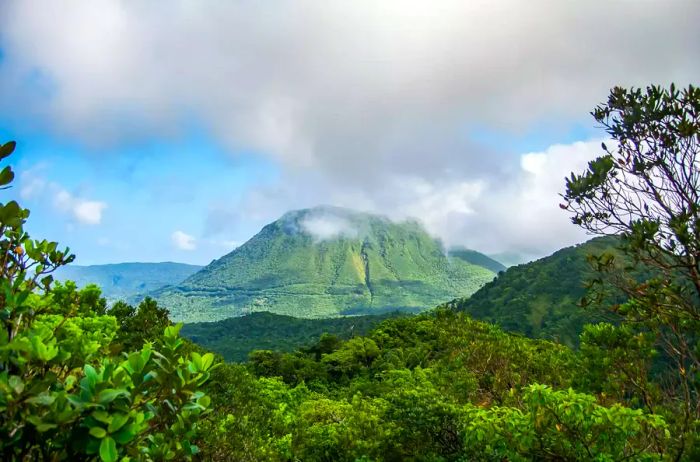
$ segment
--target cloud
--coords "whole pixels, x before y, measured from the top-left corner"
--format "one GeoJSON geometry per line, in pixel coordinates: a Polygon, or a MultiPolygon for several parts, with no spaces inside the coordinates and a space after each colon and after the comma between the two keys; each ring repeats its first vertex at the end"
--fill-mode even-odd
{"type": "Polygon", "coordinates": [[[195,237],[184,232],[179,230],[175,230],[171,235],[171,242],[177,249],[182,250],[191,251],[197,249],[197,243],[195,237]]]}
{"type": "Polygon", "coordinates": [[[0,12],[0,110],[22,123],[40,124],[72,139],[99,147],[156,137],[175,138],[191,130],[193,120],[232,152],[255,152],[275,160],[282,167],[278,183],[254,186],[241,202],[211,208],[203,234],[214,237],[244,226],[249,232],[289,210],[325,203],[380,212],[394,217],[415,216],[446,241],[484,249],[516,250],[533,255],[583,237],[558,209],[556,193],[563,189],[563,175],[577,168],[580,160],[593,153],[592,145],[572,143],[526,154],[500,144],[486,146],[474,132],[485,131],[506,139],[524,139],[534,130],[544,131],[550,143],[570,138],[571,125],[580,125],[613,85],[688,84],[700,74],[699,1],[650,1],[639,4],[593,0],[585,2],[520,1],[474,2],[447,0],[438,3],[418,1],[295,2],[212,2],[204,6],[187,0],[143,2],[110,1],[45,3],[39,0],[7,1],[0,12]]]}
{"type": "Polygon", "coordinates": [[[58,210],[69,213],[78,223],[89,225],[97,225],[101,223],[103,212],[108,206],[105,202],[84,199],[77,197],[55,184],[51,184],[54,191],[54,205],[58,210]]]}
{"type": "Polygon", "coordinates": [[[31,199],[41,194],[45,190],[47,183],[44,179],[39,177],[28,175],[24,171],[21,177],[20,197],[26,200],[31,199]]]}
{"type": "Polygon", "coordinates": [[[8,107],[23,108],[62,132],[95,143],[182,132],[194,115],[230,146],[254,148],[297,168],[313,167],[346,177],[374,176],[401,157],[397,169],[423,166],[437,175],[466,143],[458,141],[462,128],[469,123],[487,124],[512,133],[543,119],[578,118],[604,97],[611,85],[695,80],[700,64],[688,57],[700,54],[700,33],[696,26],[700,5],[693,1],[650,1],[641,6],[601,1],[557,3],[545,0],[484,2],[443,1],[438,5],[417,1],[308,2],[280,1],[273,6],[252,2],[215,2],[198,8],[188,1],[136,3],[109,1],[51,3],[31,1],[9,1],[0,15],[0,34],[4,55],[0,92],[8,107]]]}
{"type": "MultiPolygon", "coordinates": [[[[387,175],[384,188],[371,191],[361,187],[335,184],[313,175],[289,174],[274,186],[262,186],[253,190],[239,202],[231,204],[229,216],[217,208],[211,213],[228,218],[227,225],[221,228],[238,229],[248,225],[252,234],[265,224],[278,218],[287,210],[307,208],[318,204],[318,198],[338,206],[385,214],[395,221],[418,219],[431,234],[442,239],[447,246],[461,245],[489,253],[516,252],[527,258],[538,258],[565,246],[581,242],[588,237],[581,229],[571,224],[568,215],[558,207],[567,177],[572,171],[583,172],[589,161],[602,154],[599,139],[551,146],[542,151],[520,154],[516,169],[497,177],[484,176],[477,180],[450,178],[430,180],[416,176],[387,175]]],[[[341,235],[355,235],[359,232],[341,215],[326,213],[309,216],[301,222],[303,229],[321,240],[341,235]]]]}
{"type": "Polygon", "coordinates": [[[324,212],[320,212],[310,214],[304,217],[299,223],[303,231],[313,236],[316,240],[321,241],[341,237],[353,238],[357,237],[359,230],[350,221],[343,217],[328,211],[324,212]]]}
{"type": "Polygon", "coordinates": [[[579,173],[585,169],[589,161],[601,155],[600,140],[554,145],[541,152],[526,153],[520,156],[520,169],[508,183],[491,183],[474,205],[473,218],[464,221],[449,232],[454,239],[469,231],[469,236],[461,239],[468,242],[472,247],[489,252],[517,251],[531,258],[544,256],[564,246],[575,244],[589,238],[581,229],[571,224],[569,215],[557,206],[562,202],[560,195],[565,189],[565,179],[573,171],[579,173]]]}
{"type": "Polygon", "coordinates": [[[108,206],[106,202],[84,198],[70,192],[61,185],[55,182],[47,180],[43,175],[51,167],[45,163],[40,163],[20,171],[18,182],[19,196],[22,200],[50,200],[56,210],[69,216],[78,223],[86,225],[99,225],[102,221],[103,213],[108,206]]]}

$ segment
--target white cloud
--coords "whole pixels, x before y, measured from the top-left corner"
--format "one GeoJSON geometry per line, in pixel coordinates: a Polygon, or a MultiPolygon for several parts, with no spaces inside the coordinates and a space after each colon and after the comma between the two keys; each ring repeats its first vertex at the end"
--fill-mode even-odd
{"type": "Polygon", "coordinates": [[[225,249],[229,250],[233,250],[238,247],[242,244],[240,241],[232,240],[220,240],[222,241],[217,241],[216,244],[225,249]]]}
{"type": "Polygon", "coordinates": [[[402,0],[338,2],[226,2],[196,3],[186,0],[143,2],[100,0],[89,2],[6,1],[0,12],[0,110],[50,127],[63,135],[99,146],[157,136],[172,138],[189,130],[193,118],[232,150],[240,148],[271,157],[281,165],[280,182],[251,189],[243,202],[213,209],[205,226],[207,236],[231,232],[231,223],[254,228],[283,214],[287,210],[325,203],[380,212],[395,217],[416,216],[447,242],[465,244],[485,251],[516,250],[534,255],[583,238],[557,206],[557,193],[563,190],[563,177],[596,151],[595,143],[568,144],[525,155],[498,146],[487,149],[469,134],[482,130],[519,140],[544,125],[549,140],[563,139],[615,85],[686,84],[700,76],[699,1],[689,0],[630,2],[555,2],[550,0],[473,2],[458,0],[431,2],[402,0]]]}
{"type": "Polygon", "coordinates": [[[49,164],[40,163],[21,171],[19,178],[19,197],[24,200],[40,200],[46,198],[51,200],[56,210],[69,215],[74,220],[78,223],[88,225],[96,225],[101,224],[104,210],[108,207],[106,202],[87,199],[70,192],[56,182],[48,181],[43,175],[49,164]]]}
{"type": "Polygon", "coordinates": [[[20,198],[24,200],[30,200],[42,195],[46,190],[48,183],[43,175],[44,171],[49,167],[46,163],[39,163],[21,171],[19,175],[19,190],[20,198]]]}
{"type": "Polygon", "coordinates": [[[474,204],[473,219],[464,220],[451,234],[455,239],[461,234],[461,239],[474,248],[489,252],[516,251],[531,257],[541,257],[562,247],[580,242],[590,237],[571,223],[569,215],[557,206],[563,201],[559,195],[565,190],[565,179],[572,171],[579,173],[585,169],[589,161],[601,155],[600,139],[563,145],[554,145],[541,152],[520,155],[520,170],[507,182],[490,184],[474,204]]]}
{"type": "Polygon", "coordinates": [[[46,182],[44,179],[37,177],[31,177],[27,178],[23,178],[22,181],[20,191],[20,197],[25,200],[34,198],[42,193],[46,187],[46,182]]]}
{"type": "Polygon", "coordinates": [[[80,223],[93,225],[100,224],[103,210],[107,207],[106,203],[98,201],[88,201],[80,199],[76,199],[73,210],[72,211],[75,217],[80,223]]]}
{"type": "Polygon", "coordinates": [[[327,240],[339,237],[345,237],[352,238],[357,236],[359,230],[349,221],[345,218],[331,212],[309,214],[300,223],[301,228],[307,233],[313,236],[316,240],[320,241],[327,240]]]}
{"type": "Polygon", "coordinates": [[[55,207],[60,211],[68,213],[79,223],[89,225],[97,225],[101,223],[103,212],[108,206],[105,202],[89,200],[75,196],[59,186],[55,184],[51,184],[53,192],[53,199],[55,207]]]}
{"type": "MultiPolygon", "coordinates": [[[[321,178],[304,174],[288,174],[276,185],[252,190],[241,202],[231,204],[231,214],[222,213],[221,209],[213,210],[209,220],[224,220],[218,223],[220,229],[247,227],[252,234],[263,225],[280,217],[286,210],[317,206],[320,198],[334,205],[384,214],[397,221],[414,218],[422,222],[430,233],[442,239],[447,246],[462,245],[488,253],[515,252],[529,258],[542,257],[564,246],[581,242],[589,237],[579,228],[570,223],[569,216],[559,208],[566,178],[572,171],[582,172],[590,160],[602,154],[599,139],[562,145],[554,145],[542,151],[522,154],[516,169],[498,177],[485,176],[474,181],[448,177],[429,180],[415,176],[388,175],[383,189],[370,191],[355,185],[331,183],[321,178]]],[[[302,223],[304,230],[322,240],[342,234],[359,232],[343,218],[326,214],[319,217],[311,216],[302,223]]]]}
{"type": "Polygon", "coordinates": [[[700,17],[700,3],[693,1],[648,1],[641,4],[595,0],[584,2],[520,1],[470,2],[446,0],[438,4],[414,1],[303,2],[223,2],[197,4],[187,1],[124,2],[109,0],[46,3],[39,0],[8,1],[0,15],[0,34],[4,55],[0,89],[0,101],[41,118],[60,131],[96,143],[160,134],[168,136],[186,128],[193,115],[231,146],[254,148],[295,167],[310,166],[345,176],[379,176],[400,156],[403,162],[394,168],[416,168],[416,164],[441,169],[465,146],[458,141],[462,129],[471,122],[515,133],[543,120],[583,117],[616,84],[689,83],[700,71],[700,41],[696,18],[700,17]]]}
{"type": "Polygon", "coordinates": [[[171,242],[177,249],[182,250],[191,251],[196,249],[197,245],[195,237],[184,232],[179,230],[175,230],[171,235],[171,242]]]}

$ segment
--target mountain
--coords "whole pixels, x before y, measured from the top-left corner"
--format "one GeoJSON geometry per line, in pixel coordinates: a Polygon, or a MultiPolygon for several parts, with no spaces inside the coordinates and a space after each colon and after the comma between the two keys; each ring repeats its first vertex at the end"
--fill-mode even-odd
{"type": "Polygon", "coordinates": [[[454,247],[449,250],[449,257],[458,258],[472,264],[484,267],[496,273],[507,270],[507,267],[498,261],[477,251],[461,247],[454,247]]]}
{"type": "Polygon", "coordinates": [[[93,283],[101,287],[103,294],[108,300],[113,301],[118,299],[132,301],[150,292],[168,285],[178,284],[202,268],[201,266],[169,262],[160,263],[123,263],[85,266],[69,265],[59,268],[53,276],[60,281],[73,280],[80,287],[93,283]]]}
{"type": "Polygon", "coordinates": [[[333,207],[316,207],[287,213],[276,221],[267,225],[256,235],[237,249],[210,264],[178,285],[154,292],[153,296],[169,309],[173,319],[189,322],[212,321],[263,310],[303,318],[316,318],[379,313],[397,310],[416,312],[432,307],[445,300],[469,295],[495,277],[495,271],[460,258],[448,258],[440,242],[432,237],[415,221],[396,223],[384,217],[333,207]]]}
{"type": "Polygon", "coordinates": [[[383,320],[399,316],[399,312],[388,313],[380,315],[372,315],[318,319],[307,319],[275,314],[267,312],[256,312],[245,316],[228,318],[221,321],[187,324],[182,327],[181,334],[196,343],[223,356],[226,361],[242,362],[246,360],[250,352],[256,350],[268,350],[288,352],[316,343],[322,334],[331,334],[343,339],[366,334],[383,320]]]}
{"type": "Polygon", "coordinates": [[[520,332],[531,337],[556,339],[571,346],[578,344],[578,337],[585,323],[595,322],[612,319],[610,315],[591,308],[583,309],[576,304],[585,293],[585,281],[590,280],[593,274],[586,257],[592,254],[597,254],[614,249],[616,242],[615,238],[594,238],[577,246],[562,249],[547,257],[525,264],[510,267],[480,289],[470,297],[455,300],[445,305],[466,312],[476,319],[495,323],[510,331],[520,332]]]}

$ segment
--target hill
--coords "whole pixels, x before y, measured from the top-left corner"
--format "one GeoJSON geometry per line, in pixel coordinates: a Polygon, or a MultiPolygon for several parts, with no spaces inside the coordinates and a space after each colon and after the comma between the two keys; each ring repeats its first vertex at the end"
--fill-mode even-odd
{"type": "Polygon", "coordinates": [[[170,310],[173,319],[188,322],[212,321],[259,311],[264,311],[304,318],[316,318],[379,313],[398,310],[415,312],[430,308],[445,300],[469,295],[496,276],[492,269],[458,258],[448,258],[440,242],[430,236],[416,221],[396,223],[384,217],[333,207],[318,207],[288,213],[266,226],[248,242],[189,277],[182,284],[154,292],[153,296],[170,310]]]}
{"type": "Polygon", "coordinates": [[[264,312],[257,312],[245,316],[230,318],[215,322],[185,324],[180,333],[196,343],[223,356],[226,361],[241,362],[247,360],[249,353],[254,350],[270,350],[288,352],[316,343],[322,334],[331,334],[341,339],[347,339],[356,335],[363,335],[383,320],[401,315],[397,312],[384,314],[320,319],[306,319],[264,312]]]}
{"type": "Polygon", "coordinates": [[[578,337],[584,324],[604,320],[610,320],[610,315],[601,313],[592,309],[583,309],[576,304],[585,293],[585,282],[591,278],[593,274],[586,257],[591,254],[599,254],[614,247],[615,240],[611,238],[597,238],[577,246],[562,249],[549,256],[532,262],[511,267],[480,289],[470,297],[454,300],[447,305],[467,313],[476,319],[493,322],[510,331],[520,332],[532,337],[556,339],[570,346],[578,344],[578,337]]]}
{"type": "Polygon", "coordinates": [[[202,268],[201,266],[170,262],[154,263],[140,263],[136,262],[85,266],[70,265],[59,268],[53,276],[59,281],[72,280],[80,287],[93,283],[101,287],[103,296],[111,301],[120,299],[129,301],[133,301],[150,292],[168,285],[178,284],[202,268]]]}
{"type": "Polygon", "coordinates": [[[461,259],[469,263],[487,268],[495,273],[498,273],[507,269],[507,267],[498,261],[480,252],[462,247],[454,247],[449,250],[449,257],[461,259]]]}

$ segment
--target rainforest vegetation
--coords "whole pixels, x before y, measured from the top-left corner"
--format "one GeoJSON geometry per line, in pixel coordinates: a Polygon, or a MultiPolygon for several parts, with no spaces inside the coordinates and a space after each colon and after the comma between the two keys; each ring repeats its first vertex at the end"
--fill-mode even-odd
{"type": "MultiPolygon", "coordinates": [[[[171,324],[167,306],[147,297],[136,307],[121,301],[108,309],[98,287],[53,281],[52,273],[75,258],[53,242],[31,239],[23,229],[30,212],[13,201],[0,205],[0,451],[3,460],[216,460],[343,461],[700,460],[700,399],[700,158],[700,91],[692,86],[685,89],[653,87],[642,89],[613,88],[607,101],[591,113],[612,140],[586,170],[564,180],[561,209],[579,226],[595,234],[616,236],[560,253],[548,263],[507,270],[472,299],[456,301],[417,315],[388,317],[361,334],[337,335],[327,333],[291,352],[275,348],[254,350],[245,364],[228,363],[201,346],[179,337],[180,324],[171,324]],[[575,255],[588,248],[587,269],[575,255]],[[512,306],[515,313],[488,304],[512,306]],[[471,313],[493,323],[472,319],[471,313]]],[[[0,171],[0,187],[10,187],[15,174],[9,166],[0,171]]],[[[16,146],[11,142],[0,146],[0,158],[7,159],[16,146]]],[[[187,327],[197,341],[204,331],[187,327]]]]}

